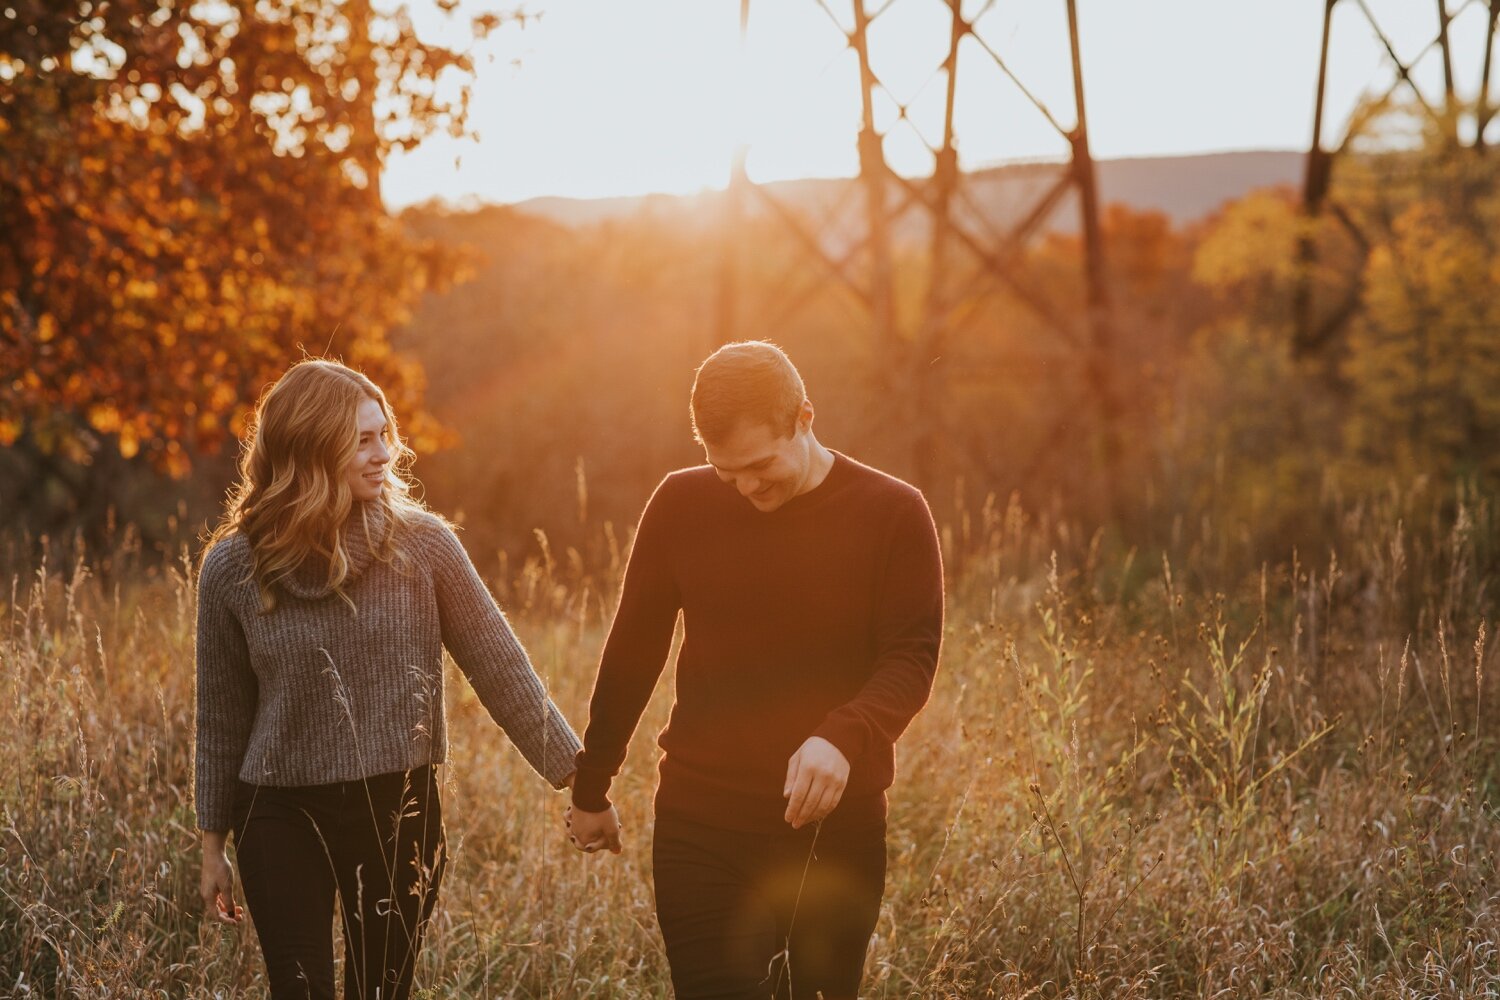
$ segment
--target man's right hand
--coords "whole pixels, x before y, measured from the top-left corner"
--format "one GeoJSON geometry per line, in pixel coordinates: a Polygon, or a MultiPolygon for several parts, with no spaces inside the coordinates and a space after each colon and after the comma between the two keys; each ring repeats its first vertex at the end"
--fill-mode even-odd
{"type": "Polygon", "coordinates": [[[606,849],[617,855],[622,852],[621,827],[617,811],[613,805],[603,812],[589,812],[570,805],[565,812],[565,822],[569,835],[569,841],[580,850],[586,853],[593,853],[601,849],[606,849]]]}
{"type": "Polygon", "coordinates": [[[234,874],[225,850],[226,835],[221,832],[204,831],[202,835],[203,845],[203,859],[200,883],[200,894],[208,914],[221,923],[236,925],[240,923],[244,910],[235,902],[234,883],[234,874]]]}

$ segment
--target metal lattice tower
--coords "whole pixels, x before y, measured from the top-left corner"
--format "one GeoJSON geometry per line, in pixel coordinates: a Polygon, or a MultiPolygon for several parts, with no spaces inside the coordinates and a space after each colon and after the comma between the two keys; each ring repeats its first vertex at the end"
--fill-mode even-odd
{"type": "MultiPolygon", "coordinates": [[[[1076,347],[1095,401],[1101,435],[1102,483],[1107,505],[1111,505],[1118,472],[1117,411],[1110,361],[1113,339],[1095,173],[1088,140],[1075,0],[1066,0],[1076,124],[1066,127],[1017,77],[1000,53],[979,34],[974,25],[995,5],[992,0],[970,19],[962,17],[961,0],[944,0],[950,23],[948,54],[935,71],[945,76],[942,136],[936,143],[912,128],[935,158],[934,176],[920,181],[901,176],[889,168],[874,113],[875,93],[882,89],[895,100],[902,121],[908,109],[884,86],[870,56],[869,27],[897,1],[888,0],[873,10],[862,0],[853,2],[853,28],[846,29],[824,0],[813,0],[826,12],[858,57],[862,120],[858,141],[859,175],[851,189],[863,195],[864,233],[838,256],[831,252],[819,233],[765,187],[747,181],[744,148],[736,150],[727,197],[726,233],[743,217],[747,193],[752,193],[821,265],[825,273],[851,292],[869,314],[878,365],[892,394],[906,403],[898,409],[908,435],[912,469],[918,481],[929,481],[947,434],[943,402],[950,377],[940,360],[953,333],[973,317],[971,303],[996,286],[1002,287],[1030,308],[1063,341],[1076,347]],[[981,51],[1066,142],[1071,156],[1057,180],[1004,232],[974,221],[982,217],[967,197],[958,171],[954,124],[960,42],[972,37],[981,51]],[[1087,285],[1087,327],[1083,331],[1019,279],[1014,268],[1028,241],[1036,235],[1069,193],[1077,194],[1087,285]],[[923,213],[930,223],[928,280],[916,329],[905,337],[897,326],[891,229],[913,210],[923,213]],[[964,284],[955,286],[952,262],[961,253],[980,265],[964,284]],[[862,257],[865,265],[859,274],[853,268],[862,257]]],[[[722,261],[718,340],[735,339],[740,266],[730,237],[722,261]]],[[[750,15],[749,0],[740,0],[742,40],[750,15]]],[[[793,296],[793,307],[807,296],[793,296]]]]}
{"type": "MultiPolygon", "coordinates": [[[[861,107],[857,176],[844,195],[862,200],[863,227],[857,238],[842,244],[765,186],[748,181],[745,147],[735,149],[725,207],[717,338],[720,343],[739,337],[740,264],[734,234],[752,198],[818,263],[820,277],[772,305],[770,326],[797,309],[831,281],[848,292],[869,318],[877,371],[909,450],[911,471],[919,483],[930,486],[942,452],[956,449],[984,466],[982,442],[966,429],[950,426],[945,401],[955,379],[965,377],[941,362],[958,332],[974,321],[980,300],[998,288],[1025,307],[1063,347],[1079,378],[1079,397],[1060,407],[1060,418],[1029,458],[1010,470],[1012,481],[1027,480],[1065,435],[1087,425],[1095,443],[1102,516],[1118,514],[1122,401],[1116,378],[1116,338],[1095,165],[1090,147],[1076,0],[1060,0],[1066,11],[1073,104],[1072,125],[1064,124],[1032,91],[976,26],[996,4],[989,0],[968,20],[962,16],[962,0],[934,0],[947,8],[950,29],[947,55],[935,70],[945,81],[941,137],[931,140],[907,118],[907,106],[883,83],[870,55],[869,28],[899,0],[852,0],[852,27],[846,27],[825,0],[808,0],[822,9],[857,56],[861,107]],[[969,38],[969,58],[987,59],[1067,144],[1068,156],[1054,182],[1017,209],[1006,227],[998,228],[980,211],[958,170],[954,122],[961,43],[969,38]],[[1028,245],[1071,196],[1077,208],[1086,309],[1081,322],[1048,301],[1017,269],[1028,245]],[[909,213],[917,213],[930,225],[919,319],[909,330],[898,326],[892,232],[909,213]],[[898,115],[934,157],[932,175],[915,180],[890,169],[873,107],[881,90],[895,102],[898,115]],[[972,267],[965,276],[957,264],[965,259],[972,267]]],[[[1326,0],[1311,148],[1306,163],[1301,206],[1311,220],[1329,211],[1363,241],[1352,221],[1328,195],[1332,167],[1355,135],[1354,124],[1336,148],[1324,149],[1323,130],[1329,43],[1334,8],[1340,3],[1358,5],[1395,64],[1396,80],[1375,103],[1387,102],[1405,85],[1429,113],[1451,123],[1454,91],[1448,24],[1479,0],[1468,0],[1450,12],[1448,0],[1437,0],[1440,33],[1411,63],[1403,63],[1364,0],[1326,0]],[[1445,90],[1440,110],[1427,100],[1411,77],[1412,66],[1432,50],[1443,54],[1445,90]]],[[[1359,305],[1358,286],[1331,309],[1316,309],[1311,276],[1317,251],[1311,235],[1299,242],[1299,279],[1293,302],[1298,353],[1315,352],[1342,327],[1359,305]]],[[[1499,0],[1488,0],[1488,28],[1480,94],[1487,96],[1499,0]]],[[[1476,150],[1484,152],[1484,130],[1495,110],[1482,96],[1476,107],[1476,150]]],[[[751,14],[749,0],[741,0],[739,15],[742,46],[751,14]]]]}

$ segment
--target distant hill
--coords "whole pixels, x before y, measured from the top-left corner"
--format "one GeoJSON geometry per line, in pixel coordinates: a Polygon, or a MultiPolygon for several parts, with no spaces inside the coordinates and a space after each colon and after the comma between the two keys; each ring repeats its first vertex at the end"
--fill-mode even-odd
{"type": "Polygon", "coordinates": [[[1302,151],[1229,152],[1197,156],[1123,159],[1099,163],[1099,181],[1103,202],[1120,202],[1135,208],[1162,211],[1178,225],[1197,220],[1215,211],[1225,203],[1256,189],[1284,185],[1301,186],[1306,156],[1302,151]]]}
{"type": "MultiPolygon", "coordinates": [[[[1255,188],[1301,184],[1305,153],[1291,151],[1256,151],[1098,161],[1098,177],[1103,203],[1123,203],[1136,210],[1164,212],[1178,227],[1199,219],[1255,188]]],[[[693,195],[654,195],[589,199],[546,197],[529,200],[513,206],[519,211],[577,228],[642,212],[691,222],[713,218],[707,210],[721,197],[716,191],[693,195]]],[[[1000,228],[1024,215],[1064,166],[1056,163],[1026,163],[988,168],[965,175],[977,211],[992,225],[1000,228]]],[[[860,202],[847,196],[851,179],[816,179],[768,183],[766,188],[777,197],[820,218],[842,204],[838,220],[846,220],[852,231],[859,226],[860,202]]],[[[1070,199],[1061,204],[1049,220],[1049,229],[1066,232],[1076,229],[1076,211],[1070,199]]],[[[898,238],[914,238],[926,230],[915,211],[898,231],[898,238]]]]}

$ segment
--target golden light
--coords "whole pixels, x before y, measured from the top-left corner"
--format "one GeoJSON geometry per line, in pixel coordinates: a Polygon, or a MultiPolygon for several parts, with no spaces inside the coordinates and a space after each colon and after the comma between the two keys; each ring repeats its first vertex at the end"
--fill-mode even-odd
{"type": "MultiPolygon", "coordinates": [[[[860,110],[856,60],[843,35],[853,24],[851,0],[751,0],[746,44],[740,48],[741,0],[574,0],[524,6],[542,17],[499,29],[478,51],[472,118],[479,142],[436,138],[388,163],[384,189],[393,208],[429,198],[512,202],[540,196],[598,197],[724,188],[737,145],[745,144],[752,181],[854,174],[860,110]]],[[[1302,149],[1309,140],[1321,5],[1299,0],[1268,0],[1255,4],[1078,0],[1093,149],[1102,159],[1239,149],[1302,149]]],[[[960,48],[956,128],[961,166],[970,169],[1005,161],[1062,158],[1066,149],[1041,115],[978,47],[990,46],[1065,126],[1072,123],[1065,8],[1058,2],[1000,3],[964,0],[962,10],[979,32],[960,48]]],[[[944,0],[897,0],[871,24],[871,60],[883,84],[874,107],[890,166],[903,174],[927,174],[933,161],[926,144],[939,139],[949,14],[944,0]]],[[[1330,66],[1329,103],[1334,122],[1341,122],[1364,88],[1391,79],[1391,69],[1374,34],[1341,24],[1330,66]]],[[[1402,0],[1366,0],[1409,61],[1435,31],[1435,6],[1402,0]]],[[[1456,67],[1464,80],[1476,76],[1480,32],[1470,24],[1485,13],[1473,4],[1452,22],[1456,67]]],[[[1430,57],[1417,65],[1418,81],[1433,87],[1440,67],[1430,57]]],[[[440,33],[437,20],[418,29],[440,33]]],[[[1356,17],[1346,4],[1335,16],[1356,17]]]]}

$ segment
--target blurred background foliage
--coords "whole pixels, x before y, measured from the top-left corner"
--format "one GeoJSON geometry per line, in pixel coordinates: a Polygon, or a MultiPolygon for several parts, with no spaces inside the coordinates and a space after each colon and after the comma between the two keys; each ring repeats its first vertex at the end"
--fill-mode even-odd
{"type": "MultiPolygon", "coordinates": [[[[465,134],[467,57],[418,40],[404,14],[334,0],[9,3],[0,33],[0,509],[11,530],[97,539],[113,520],[134,523],[156,544],[215,515],[246,414],[267,382],[303,353],[336,355],[369,372],[390,392],[418,451],[430,502],[465,519],[480,551],[528,549],[538,528],[563,545],[581,544],[590,515],[626,526],[665,470],[697,461],[685,410],[693,367],[715,344],[719,263],[729,239],[740,261],[738,334],[777,340],[803,368],[826,444],[915,478],[904,377],[871,342],[868,316],[831,280],[793,308],[776,309],[788,266],[818,267],[776,219],[754,214],[726,235],[714,195],[644,199],[630,212],[570,225],[512,207],[381,209],[378,180],[384,155],[437,130],[465,134]]],[[[1117,342],[1111,355],[1124,473],[1110,504],[1101,503],[1099,444],[1082,357],[1002,288],[960,303],[967,321],[947,341],[943,442],[920,481],[941,514],[1014,494],[1148,546],[1207,517],[1238,526],[1231,546],[1247,564],[1320,538],[1319,503],[1331,489],[1356,494],[1416,486],[1442,507],[1462,488],[1490,489],[1500,468],[1493,442],[1500,427],[1500,265],[1496,160],[1405,105],[1387,104],[1357,116],[1359,135],[1333,177],[1329,212],[1310,222],[1290,188],[1255,189],[1193,223],[1117,203],[1103,213],[1117,342]],[[1292,309],[1302,238],[1316,244],[1312,297],[1340,321],[1315,350],[1295,350],[1292,309]]],[[[1081,324],[1084,305],[1078,235],[1054,227],[1013,263],[1016,280],[1081,324]]],[[[899,327],[913,339],[925,263],[920,232],[897,244],[899,327]]],[[[477,37],[501,22],[489,14],[469,25],[477,37]]]]}
{"type": "MultiPolygon", "coordinates": [[[[233,441],[263,384],[302,353],[332,348],[380,379],[407,415],[414,441],[430,450],[446,440],[421,405],[421,369],[391,350],[388,337],[424,291],[442,288],[461,268],[449,249],[418,240],[381,210],[378,178],[384,155],[440,129],[463,133],[466,95],[461,86],[449,99],[437,82],[469,68],[464,54],[420,42],[402,14],[381,14],[369,3],[297,2],[172,3],[159,0],[27,0],[0,8],[0,346],[3,350],[0,443],[7,448],[4,505],[39,530],[98,526],[122,485],[150,471],[181,481],[233,441]]],[[[177,491],[153,486],[141,495],[165,498],[177,491]]]]}

